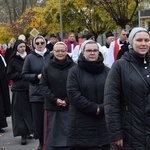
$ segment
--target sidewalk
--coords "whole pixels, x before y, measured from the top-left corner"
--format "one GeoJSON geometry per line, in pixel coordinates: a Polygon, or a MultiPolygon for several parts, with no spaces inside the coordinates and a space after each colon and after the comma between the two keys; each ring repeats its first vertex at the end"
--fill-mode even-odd
{"type": "Polygon", "coordinates": [[[22,145],[20,144],[21,138],[22,137],[13,137],[12,129],[11,118],[9,118],[11,117],[7,118],[8,126],[9,127],[5,128],[4,127],[5,133],[1,134],[0,132],[0,150],[36,150],[36,149],[38,146],[38,140],[32,139],[27,139],[27,145],[22,145]]]}

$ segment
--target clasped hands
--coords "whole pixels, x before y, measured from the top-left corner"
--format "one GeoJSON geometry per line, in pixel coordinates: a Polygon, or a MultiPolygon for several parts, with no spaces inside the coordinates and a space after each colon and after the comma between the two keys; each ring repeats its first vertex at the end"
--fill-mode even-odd
{"type": "Polygon", "coordinates": [[[62,100],[58,98],[56,102],[57,106],[67,107],[65,106],[67,105],[65,100],[62,100]]]}

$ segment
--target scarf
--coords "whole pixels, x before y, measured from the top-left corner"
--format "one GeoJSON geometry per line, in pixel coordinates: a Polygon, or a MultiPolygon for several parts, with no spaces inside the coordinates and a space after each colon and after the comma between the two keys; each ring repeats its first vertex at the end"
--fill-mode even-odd
{"type": "Polygon", "coordinates": [[[46,51],[47,51],[46,47],[43,51],[39,51],[35,49],[35,53],[36,53],[43,57],[46,51]]]}
{"type": "Polygon", "coordinates": [[[20,58],[25,59],[26,55],[27,57],[27,52],[26,51],[23,53],[19,53],[17,50],[16,55],[22,57],[20,58]]]}
{"type": "Polygon", "coordinates": [[[98,74],[102,72],[104,68],[103,58],[101,52],[99,55],[98,60],[94,61],[87,61],[83,55],[82,53],[81,53],[78,60],[78,65],[84,70],[90,73],[94,74],[98,74]]]}
{"type": "Polygon", "coordinates": [[[55,57],[53,57],[52,61],[52,65],[57,68],[61,70],[62,70],[71,64],[71,62],[68,58],[67,55],[64,60],[61,61],[59,60],[55,57]]]}

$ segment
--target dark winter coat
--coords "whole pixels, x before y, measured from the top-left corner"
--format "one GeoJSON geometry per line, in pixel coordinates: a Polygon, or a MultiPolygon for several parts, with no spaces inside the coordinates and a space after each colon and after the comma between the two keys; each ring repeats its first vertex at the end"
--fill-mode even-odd
{"type": "Polygon", "coordinates": [[[70,69],[68,77],[67,86],[68,95],[70,102],[69,110],[68,127],[67,129],[68,133],[68,145],[74,147],[93,147],[105,145],[109,143],[108,133],[107,131],[104,114],[104,107],[103,103],[104,95],[103,96],[105,80],[107,76],[109,70],[110,69],[103,65],[103,59],[101,54],[100,59],[96,63],[86,61],[84,57],[83,57],[81,52],[78,62],[78,65],[70,69]],[[96,115],[97,109],[99,105],[100,111],[100,115],[96,115]],[[97,64],[99,66],[100,64],[100,67],[96,68],[97,64]]]}
{"type": "Polygon", "coordinates": [[[26,43],[25,42],[21,40],[17,40],[14,45],[11,56],[10,55],[10,59],[7,67],[7,75],[8,79],[13,81],[13,83],[11,89],[13,91],[29,91],[29,85],[28,81],[24,80],[22,74],[22,69],[24,62],[25,59],[21,58],[21,56],[18,56],[16,55],[18,46],[19,44],[24,43],[26,46],[26,43]]]}
{"type": "Polygon", "coordinates": [[[9,80],[13,80],[13,83],[11,89],[13,91],[28,91],[29,89],[29,85],[28,81],[24,80],[22,74],[22,69],[24,61],[24,59],[19,56],[14,56],[9,62],[7,69],[7,76],[9,80]]]}
{"type": "Polygon", "coordinates": [[[52,55],[50,59],[50,62],[43,68],[41,82],[43,88],[43,92],[45,97],[44,108],[48,110],[68,110],[69,103],[67,95],[66,86],[67,79],[68,73],[70,68],[75,65],[75,64],[71,58],[70,58],[68,54],[66,58],[63,62],[60,62],[52,55]],[[56,102],[58,98],[65,100],[68,106],[67,107],[63,107],[57,106],[56,102]]]}
{"type": "Polygon", "coordinates": [[[113,65],[109,73],[108,77],[106,81],[105,92],[105,96],[104,100],[105,108],[106,121],[111,141],[113,142],[120,139],[124,139],[124,146],[121,150],[150,150],[150,88],[145,84],[143,80],[130,63],[133,63],[146,80],[150,87],[150,56],[148,53],[145,58],[141,56],[132,50],[129,51],[125,53],[120,60],[117,60],[113,65]]]}
{"type": "Polygon", "coordinates": [[[38,74],[41,74],[43,66],[48,62],[49,62],[50,58],[50,54],[48,50],[47,50],[43,57],[35,52],[36,51],[31,52],[26,58],[23,66],[22,73],[24,79],[28,81],[29,81],[29,90],[30,102],[44,102],[43,90],[42,89],[39,83],[40,80],[37,78],[38,74]]]}

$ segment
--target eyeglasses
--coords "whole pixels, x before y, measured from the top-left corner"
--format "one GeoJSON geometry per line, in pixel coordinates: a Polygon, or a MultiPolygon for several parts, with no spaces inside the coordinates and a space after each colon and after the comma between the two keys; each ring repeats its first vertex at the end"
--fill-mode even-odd
{"type": "Polygon", "coordinates": [[[34,44],[39,45],[39,44],[43,45],[46,43],[44,42],[37,42],[34,44]]]}
{"type": "Polygon", "coordinates": [[[92,49],[83,50],[86,52],[91,53],[93,53],[91,52],[95,53],[99,51],[98,49],[90,50],[92,49]]]}
{"type": "Polygon", "coordinates": [[[61,53],[59,52],[63,53],[67,51],[66,50],[53,50],[57,53],[61,53]]]}

